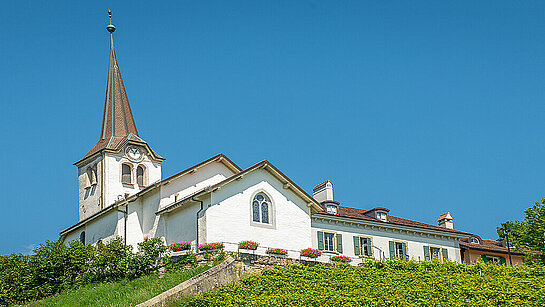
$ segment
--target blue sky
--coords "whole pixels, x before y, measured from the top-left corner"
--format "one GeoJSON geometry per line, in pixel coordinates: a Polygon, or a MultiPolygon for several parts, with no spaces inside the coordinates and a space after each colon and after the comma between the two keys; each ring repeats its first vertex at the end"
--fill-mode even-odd
{"type": "Polygon", "coordinates": [[[171,2],[127,1],[3,1],[0,15],[1,90],[0,95],[1,177],[0,253],[25,252],[36,243],[58,239],[58,232],[78,221],[77,170],[74,165],[98,140],[104,101],[108,59],[107,7],[114,11],[116,53],[140,135],[166,160],[163,164],[164,178],[222,151],[243,168],[266,158],[307,191],[328,178],[334,183],[335,198],[346,206],[361,208],[388,207],[393,215],[433,224],[441,213],[451,211],[457,229],[496,239],[495,229],[502,221],[523,218],[523,209],[545,196],[544,98],[545,26],[545,2],[463,1],[296,1],[175,1],[171,2]]]}

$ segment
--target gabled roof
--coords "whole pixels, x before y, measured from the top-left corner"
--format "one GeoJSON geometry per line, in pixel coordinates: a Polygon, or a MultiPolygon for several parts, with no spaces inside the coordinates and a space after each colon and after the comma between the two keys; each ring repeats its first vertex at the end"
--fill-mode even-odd
{"type": "MultiPolygon", "coordinates": [[[[77,165],[84,160],[104,150],[117,151],[130,141],[147,145],[145,141],[139,137],[138,133],[122,78],[114,49],[113,36],[114,27],[110,35],[110,53],[106,93],[101,133],[98,141],[88,153],[79,161],[75,163],[77,165]]],[[[146,146],[154,159],[162,161],[164,159],[156,153],[148,146],[146,146]]]]}
{"type": "Polygon", "coordinates": [[[319,216],[330,217],[338,216],[353,219],[369,221],[381,223],[413,227],[437,231],[459,234],[465,235],[469,236],[471,234],[464,232],[460,231],[441,227],[410,220],[397,217],[390,215],[389,214],[388,221],[384,221],[374,218],[365,214],[371,210],[365,210],[340,206],[339,207],[338,214],[331,214],[324,212],[317,213],[319,216]]]}
{"type": "Polygon", "coordinates": [[[155,213],[158,215],[170,212],[178,208],[191,199],[219,190],[224,186],[236,180],[240,180],[247,174],[260,169],[264,169],[270,173],[282,183],[284,188],[290,190],[307,202],[307,206],[311,207],[311,212],[314,213],[323,211],[323,209],[315,199],[308,194],[290,179],[267,160],[264,160],[226,179],[218,183],[200,190],[189,196],[166,207],[155,213]]]}

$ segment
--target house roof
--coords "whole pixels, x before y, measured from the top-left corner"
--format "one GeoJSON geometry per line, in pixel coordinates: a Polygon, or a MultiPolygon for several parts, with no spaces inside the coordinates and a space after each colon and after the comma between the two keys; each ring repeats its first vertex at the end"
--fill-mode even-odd
{"type": "MultiPolygon", "coordinates": [[[[139,137],[135,122],[124,85],[114,49],[113,32],[110,32],[110,53],[106,93],[101,133],[98,141],[93,147],[82,159],[75,163],[76,165],[90,157],[104,150],[119,151],[128,141],[148,145],[145,141],[139,137]]],[[[164,159],[147,146],[146,147],[151,152],[154,159],[163,161],[164,159]]]]}
{"type": "Polygon", "coordinates": [[[308,206],[312,209],[313,212],[321,212],[323,209],[316,200],[307,193],[296,184],[267,160],[264,160],[218,183],[205,188],[195,193],[156,212],[157,215],[170,212],[178,208],[191,199],[203,195],[213,192],[234,181],[242,179],[245,175],[259,169],[264,169],[270,173],[283,183],[283,187],[290,190],[306,201],[308,206]]]}
{"type": "MultiPolygon", "coordinates": [[[[492,240],[482,239],[478,238],[480,243],[473,243],[461,241],[459,243],[461,248],[465,248],[465,249],[482,251],[487,252],[493,252],[505,254],[509,252],[507,247],[503,246],[503,242],[496,241],[492,240]]],[[[511,254],[518,255],[523,255],[523,253],[511,249],[511,254]]]]}
{"type": "Polygon", "coordinates": [[[326,212],[321,212],[317,215],[326,216],[339,216],[347,218],[370,221],[388,224],[399,225],[419,228],[438,231],[459,234],[466,235],[470,235],[469,233],[428,224],[423,223],[389,215],[388,221],[384,221],[374,218],[365,214],[372,210],[366,210],[347,207],[339,206],[338,214],[330,214],[326,212]]]}

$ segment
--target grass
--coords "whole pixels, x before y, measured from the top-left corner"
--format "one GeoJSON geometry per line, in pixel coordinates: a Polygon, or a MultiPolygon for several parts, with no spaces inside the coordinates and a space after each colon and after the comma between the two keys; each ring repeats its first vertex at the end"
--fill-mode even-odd
{"type": "Polygon", "coordinates": [[[166,272],[162,278],[156,275],[145,276],[132,280],[124,280],[117,282],[94,284],[89,285],[73,290],[68,290],[58,295],[41,300],[28,303],[26,306],[133,306],[143,302],[173,287],[178,284],[195,276],[207,270],[211,266],[201,266],[183,271],[166,272]]]}

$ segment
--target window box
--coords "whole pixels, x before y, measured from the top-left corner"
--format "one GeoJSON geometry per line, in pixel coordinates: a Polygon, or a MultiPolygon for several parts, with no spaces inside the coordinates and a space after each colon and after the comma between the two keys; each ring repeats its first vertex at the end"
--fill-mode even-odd
{"type": "Polygon", "coordinates": [[[169,245],[169,249],[174,252],[182,251],[191,249],[191,242],[185,241],[184,242],[180,242],[171,244],[169,245]]]}
{"type": "Polygon", "coordinates": [[[238,247],[239,249],[252,250],[256,250],[259,245],[259,243],[252,241],[241,241],[243,242],[239,242],[238,247]]]}
{"type": "Polygon", "coordinates": [[[266,252],[268,255],[281,258],[285,258],[286,257],[288,253],[287,250],[279,248],[269,248],[266,252]]]}
{"type": "Polygon", "coordinates": [[[322,253],[320,250],[311,248],[306,248],[308,249],[303,249],[300,251],[300,255],[304,257],[315,259],[319,257],[322,253]]]}
{"type": "Polygon", "coordinates": [[[339,256],[334,256],[330,257],[330,261],[336,263],[349,263],[353,260],[349,257],[347,256],[337,255],[339,256]]]}
{"type": "Polygon", "coordinates": [[[224,246],[224,244],[222,243],[206,243],[204,244],[200,244],[198,247],[198,251],[201,252],[214,252],[218,251],[223,250],[224,246]]]}

